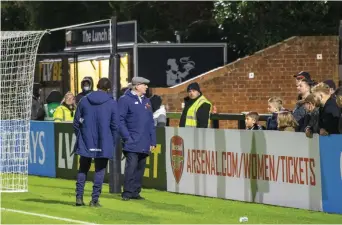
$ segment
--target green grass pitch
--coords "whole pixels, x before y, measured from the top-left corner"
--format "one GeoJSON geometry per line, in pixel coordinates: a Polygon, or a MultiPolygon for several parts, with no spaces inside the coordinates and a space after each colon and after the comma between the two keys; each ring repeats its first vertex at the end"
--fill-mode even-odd
{"type": "MultiPolygon", "coordinates": [[[[108,194],[109,189],[107,184],[104,185],[102,194],[100,198],[100,202],[103,206],[102,208],[78,207],[74,207],[75,197],[75,181],[58,179],[45,178],[29,176],[29,193],[3,193],[1,197],[1,207],[9,209],[19,210],[31,213],[36,213],[51,216],[76,220],[99,224],[214,224],[218,224],[239,223],[239,218],[243,216],[247,216],[251,224],[261,223],[304,224],[308,223],[317,224],[335,224],[342,223],[342,215],[336,215],[297,209],[277,207],[259,204],[246,203],[219,199],[177,194],[148,189],[143,189],[142,195],[147,199],[143,201],[134,200],[126,202],[122,201],[119,194],[108,194]]],[[[14,212],[1,211],[1,224],[70,224],[70,222],[30,215],[26,215],[14,212]]],[[[89,203],[91,194],[92,183],[88,182],[86,188],[84,199],[86,203],[89,203]]]]}

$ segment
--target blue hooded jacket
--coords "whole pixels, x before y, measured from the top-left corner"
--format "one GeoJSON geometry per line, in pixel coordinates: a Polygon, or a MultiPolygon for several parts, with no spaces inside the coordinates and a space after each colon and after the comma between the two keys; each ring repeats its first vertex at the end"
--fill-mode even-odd
{"type": "Polygon", "coordinates": [[[74,150],[76,154],[86,157],[93,158],[105,158],[112,159],[114,152],[119,131],[118,126],[118,115],[117,102],[107,93],[103,91],[94,91],[82,98],[78,105],[73,124],[76,136],[76,142],[74,150]]]}
{"type": "Polygon", "coordinates": [[[150,146],[156,146],[156,136],[153,117],[152,111],[151,104],[149,99],[143,96],[140,101],[137,95],[132,94],[130,89],[128,89],[123,96],[121,96],[118,102],[119,110],[119,121],[120,133],[123,140],[123,150],[130,152],[144,153],[149,154],[150,152],[150,146]]]}

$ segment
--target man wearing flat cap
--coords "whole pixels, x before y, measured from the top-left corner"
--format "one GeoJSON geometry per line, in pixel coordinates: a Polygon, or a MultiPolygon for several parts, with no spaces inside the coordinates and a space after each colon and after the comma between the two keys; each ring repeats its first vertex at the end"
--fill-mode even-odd
{"type": "Polygon", "coordinates": [[[151,104],[149,99],[145,95],[150,81],[142,77],[134,77],[131,82],[131,87],[127,89],[123,96],[120,97],[118,102],[119,112],[119,124],[120,132],[123,142],[123,153],[126,159],[124,175],[124,184],[122,196],[122,200],[126,201],[132,199],[139,200],[143,200],[144,198],[140,196],[143,175],[145,170],[146,163],[146,159],[150,154],[150,152],[156,147],[156,136],[151,104]]]}
{"type": "Polygon", "coordinates": [[[212,108],[212,104],[203,96],[198,83],[195,82],[188,85],[187,89],[188,95],[184,100],[184,106],[182,114],[180,120],[179,127],[189,127],[206,128],[210,127],[210,115],[212,108]]]}

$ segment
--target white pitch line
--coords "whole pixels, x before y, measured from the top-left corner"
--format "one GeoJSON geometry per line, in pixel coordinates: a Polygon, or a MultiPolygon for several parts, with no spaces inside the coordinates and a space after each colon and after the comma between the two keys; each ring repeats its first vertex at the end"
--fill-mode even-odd
{"type": "Polygon", "coordinates": [[[93,223],[91,223],[83,221],[75,220],[66,218],[51,216],[45,214],[35,213],[34,213],[18,210],[3,208],[1,208],[1,210],[11,212],[24,214],[29,215],[40,217],[52,219],[63,221],[74,223],[83,224],[89,224],[96,225],[93,223]]]}

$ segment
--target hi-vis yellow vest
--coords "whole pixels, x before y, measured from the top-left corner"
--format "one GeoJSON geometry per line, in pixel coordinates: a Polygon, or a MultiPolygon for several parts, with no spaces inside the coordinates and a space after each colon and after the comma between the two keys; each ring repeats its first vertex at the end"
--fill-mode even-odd
{"type": "MultiPolygon", "coordinates": [[[[58,106],[60,107],[57,107],[53,115],[53,118],[55,122],[61,122],[65,121],[72,122],[74,118],[75,117],[71,115],[71,111],[66,107],[62,105],[58,106]]],[[[73,115],[75,114],[75,110],[74,109],[73,115]]]]}
{"type": "Polygon", "coordinates": [[[202,104],[207,103],[210,105],[209,117],[208,122],[208,127],[210,127],[210,114],[212,110],[212,104],[202,95],[201,97],[196,100],[188,110],[187,113],[186,118],[185,127],[196,127],[197,125],[197,120],[196,115],[197,111],[202,104]]]}

